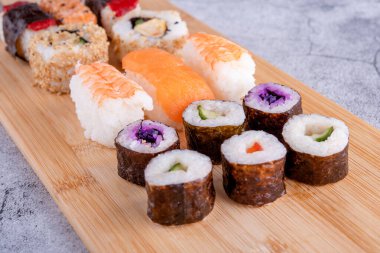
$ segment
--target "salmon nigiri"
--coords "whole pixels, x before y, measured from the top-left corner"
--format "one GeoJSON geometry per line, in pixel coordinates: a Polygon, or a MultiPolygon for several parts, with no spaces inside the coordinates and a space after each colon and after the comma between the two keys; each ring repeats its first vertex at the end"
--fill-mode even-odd
{"type": "Polygon", "coordinates": [[[126,55],[122,61],[123,68],[126,72],[127,76],[131,78],[143,86],[148,93],[153,97],[154,103],[154,110],[147,113],[147,116],[154,120],[160,121],[178,128],[182,125],[182,113],[189,104],[197,100],[210,99],[214,99],[213,93],[203,78],[184,63],[182,59],[167,52],[160,49],[152,48],[148,48],[132,52],[126,55]]]}
{"type": "Polygon", "coordinates": [[[153,99],[144,91],[142,87],[135,82],[129,79],[112,66],[105,63],[98,62],[88,65],[78,65],[76,68],[76,75],[73,76],[70,83],[71,97],[75,104],[77,114],[82,126],[85,130],[85,137],[110,147],[114,147],[114,140],[120,130],[130,123],[144,118],[144,110],[153,110],[153,99]]]}
{"type": "Polygon", "coordinates": [[[41,0],[40,5],[43,10],[47,12],[52,14],[57,20],[64,24],[81,23],[92,23],[96,24],[97,20],[96,16],[91,12],[90,8],[86,6],[79,0],[41,0]]]}
{"type": "Polygon", "coordinates": [[[222,37],[204,33],[195,33],[188,38],[184,46],[179,53],[184,59],[186,64],[190,66],[207,80],[217,99],[230,100],[241,103],[242,99],[255,84],[254,76],[255,70],[255,63],[249,52],[240,46],[222,37]]]}

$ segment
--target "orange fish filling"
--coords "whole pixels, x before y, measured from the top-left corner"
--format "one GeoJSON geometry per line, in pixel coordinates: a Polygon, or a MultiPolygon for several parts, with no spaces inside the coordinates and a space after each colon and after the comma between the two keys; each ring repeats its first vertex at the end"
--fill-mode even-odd
{"type": "Polygon", "coordinates": [[[102,63],[94,63],[90,65],[82,65],[77,69],[77,73],[81,78],[84,85],[89,86],[93,96],[98,102],[100,105],[105,99],[128,98],[134,95],[137,90],[143,90],[139,85],[132,81],[128,79],[116,69],[108,64],[102,63]]]}
{"type": "Polygon", "coordinates": [[[217,36],[209,34],[201,33],[197,33],[190,36],[190,38],[198,49],[201,49],[200,54],[204,57],[205,61],[213,67],[216,63],[221,62],[227,62],[232,61],[239,60],[242,54],[248,52],[247,50],[232,42],[224,38],[217,36]]]}
{"type": "Polygon", "coordinates": [[[246,152],[249,154],[260,151],[264,150],[263,149],[261,145],[259,143],[255,142],[252,146],[246,149],[246,152]]]}

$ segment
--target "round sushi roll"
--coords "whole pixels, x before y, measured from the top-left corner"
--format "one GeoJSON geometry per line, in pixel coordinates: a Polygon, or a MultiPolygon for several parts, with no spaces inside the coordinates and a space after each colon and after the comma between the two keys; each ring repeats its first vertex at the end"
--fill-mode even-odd
{"type": "Polygon", "coordinates": [[[118,20],[114,24],[112,28],[112,41],[111,45],[120,60],[128,53],[135,50],[152,47],[156,47],[167,51],[173,53],[183,45],[188,34],[188,29],[186,23],[181,18],[179,13],[175,11],[146,11],[144,10],[137,13],[129,14],[118,20]]]}
{"type": "Polygon", "coordinates": [[[336,119],[315,114],[309,115],[297,115],[292,117],[285,125],[283,131],[283,138],[288,148],[288,152],[285,172],[286,176],[297,181],[313,185],[323,185],[336,182],[342,180],[348,173],[348,159],[349,131],[347,126],[341,121],[336,119]]]}
{"type": "Polygon", "coordinates": [[[78,62],[82,64],[90,64],[97,61],[104,62],[108,62],[108,46],[107,37],[104,30],[100,27],[94,24],[69,24],[60,26],[56,31],[45,31],[33,37],[30,48],[30,63],[32,70],[35,85],[48,90],[51,92],[65,93],[69,93],[69,83],[71,78],[75,71],[75,67],[78,62]]]}
{"type": "Polygon", "coordinates": [[[29,50],[31,39],[37,34],[47,29],[52,30],[56,29],[56,21],[49,14],[44,12],[37,4],[25,2],[17,2],[13,4],[4,6],[1,16],[1,29],[2,39],[6,44],[6,48],[9,53],[15,56],[17,56],[26,61],[29,61],[29,50]]]}
{"type": "Polygon", "coordinates": [[[286,148],[278,141],[276,137],[263,131],[247,131],[240,135],[234,136],[224,142],[221,147],[222,157],[223,179],[223,184],[225,191],[230,198],[238,203],[257,206],[261,206],[274,201],[286,193],[284,181],[284,169],[286,153],[286,148]]]}
{"type": "Polygon", "coordinates": [[[221,161],[220,147],[223,141],[234,135],[242,133],[245,129],[246,125],[246,120],[243,108],[241,105],[235,102],[215,100],[202,100],[191,103],[183,113],[183,121],[187,143],[189,148],[197,151],[210,157],[214,164],[219,164],[221,161]]]}
{"type": "Polygon", "coordinates": [[[139,120],[128,125],[121,131],[119,133],[115,140],[115,145],[117,149],[118,171],[119,176],[135,184],[143,186],[145,185],[144,170],[151,159],[159,154],[169,150],[178,149],[180,148],[180,142],[176,130],[161,123],[148,120],[139,120]]]}
{"type": "Polygon", "coordinates": [[[163,225],[178,225],[196,222],[201,220],[207,216],[212,210],[215,202],[215,190],[213,184],[212,167],[211,160],[206,156],[194,151],[188,150],[172,150],[159,155],[151,160],[145,170],[145,175],[146,187],[148,198],[148,207],[147,214],[152,221],[163,225]]]}
{"type": "Polygon", "coordinates": [[[250,90],[248,94],[245,96],[243,104],[247,118],[249,129],[254,130],[263,130],[276,136],[280,140],[282,140],[282,130],[284,125],[293,115],[302,114],[302,107],[301,96],[294,90],[288,87],[274,83],[266,83],[257,86],[250,90]]]}

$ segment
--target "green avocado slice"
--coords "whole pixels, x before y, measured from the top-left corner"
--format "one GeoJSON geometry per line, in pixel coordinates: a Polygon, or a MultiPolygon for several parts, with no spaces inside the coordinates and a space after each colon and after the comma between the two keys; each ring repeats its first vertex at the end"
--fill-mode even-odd
{"type": "Polygon", "coordinates": [[[208,110],[204,109],[201,105],[197,105],[199,106],[197,107],[199,115],[202,120],[210,119],[214,119],[220,116],[219,114],[213,111],[208,110]]]}
{"type": "Polygon", "coordinates": [[[312,136],[315,141],[317,142],[321,142],[325,141],[330,137],[334,130],[334,129],[335,128],[331,127],[327,129],[321,134],[315,135],[312,136]]]}
{"type": "Polygon", "coordinates": [[[144,19],[140,18],[136,20],[135,23],[135,27],[141,24],[145,23],[144,19]]]}
{"type": "Polygon", "coordinates": [[[172,172],[181,170],[185,171],[187,170],[185,166],[180,163],[177,163],[173,165],[169,170],[169,172],[172,172]]]}

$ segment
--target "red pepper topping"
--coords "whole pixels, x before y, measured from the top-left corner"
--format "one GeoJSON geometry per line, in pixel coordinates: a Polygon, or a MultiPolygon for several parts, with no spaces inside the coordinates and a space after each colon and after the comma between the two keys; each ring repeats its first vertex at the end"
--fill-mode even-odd
{"type": "Polygon", "coordinates": [[[20,1],[16,2],[12,4],[8,5],[4,5],[3,8],[4,12],[8,12],[8,11],[23,5],[28,4],[29,4],[29,2],[23,1],[20,1]]]}
{"type": "Polygon", "coordinates": [[[111,0],[107,3],[111,10],[115,12],[116,17],[118,17],[122,16],[135,8],[136,8],[137,4],[138,4],[138,0],[111,0]]]}
{"type": "Polygon", "coordinates": [[[28,24],[27,28],[33,30],[33,31],[37,31],[45,29],[51,26],[53,26],[57,24],[55,20],[53,19],[46,19],[44,20],[36,21],[29,24],[28,24]]]}
{"type": "Polygon", "coordinates": [[[263,149],[261,145],[259,143],[255,142],[251,147],[247,148],[246,152],[250,154],[251,153],[257,152],[258,151],[262,151],[263,149]]]}

